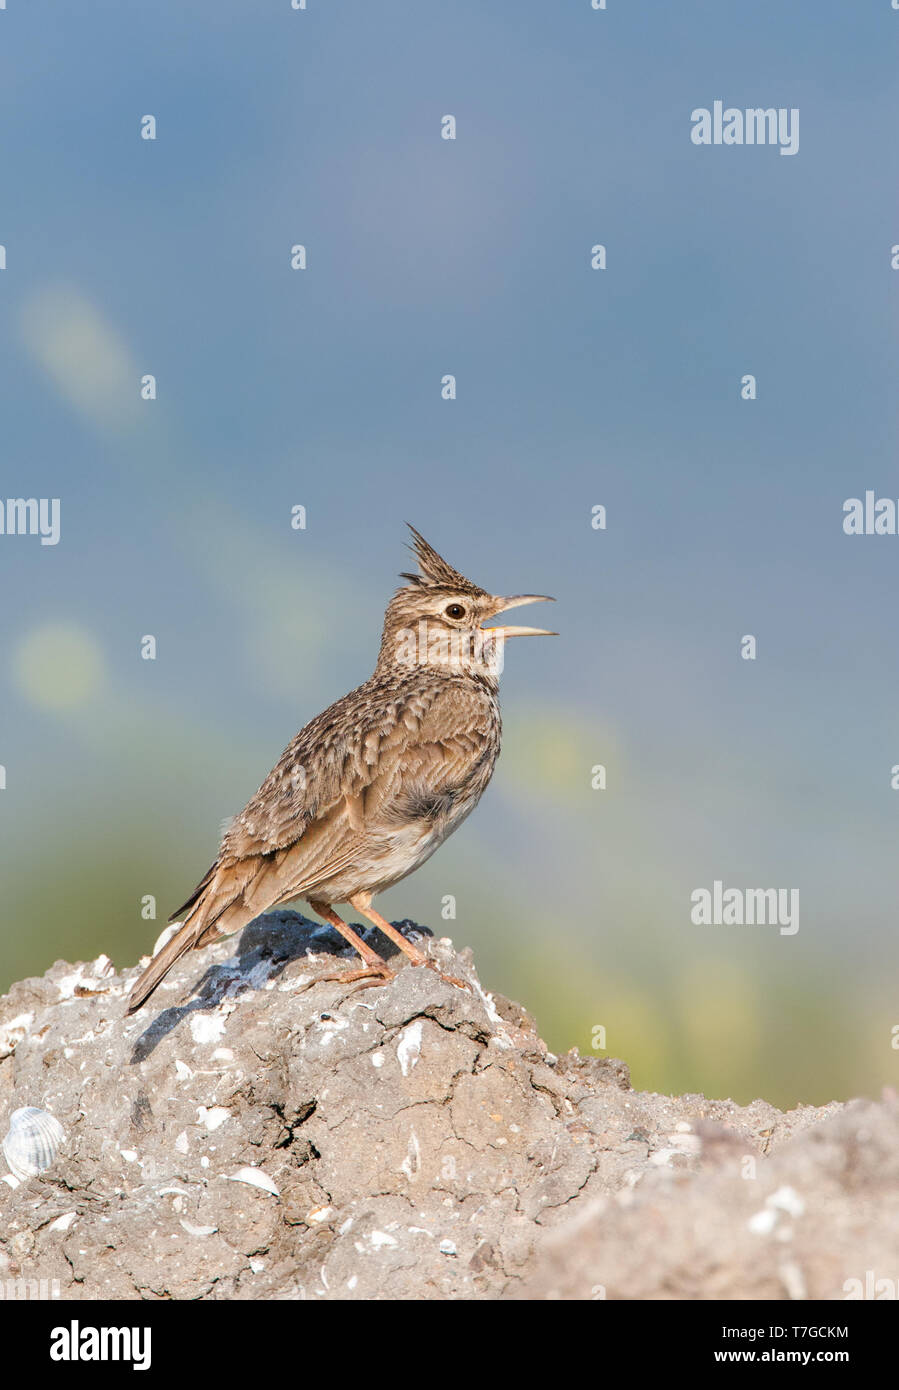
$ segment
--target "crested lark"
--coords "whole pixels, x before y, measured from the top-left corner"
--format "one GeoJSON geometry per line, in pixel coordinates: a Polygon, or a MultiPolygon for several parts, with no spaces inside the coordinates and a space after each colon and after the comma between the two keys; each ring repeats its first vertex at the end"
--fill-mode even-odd
{"type": "Polygon", "coordinates": [[[491,778],[499,751],[501,727],[497,688],[505,637],[554,634],[528,627],[482,627],[483,622],[513,607],[546,599],[538,595],[494,596],[461,576],[411,527],[420,574],[402,574],[407,581],[387,606],[377,667],[365,683],[318,715],[295,736],[268,777],[225,833],[216,860],[174,919],[186,912],[183,924],[145,969],[131,992],[128,1013],[138,1010],[181,955],[236,931],[267,909],[300,898],[341,933],[363,959],[363,969],[341,973],[341,980],[393,977],[387,964],[332,908],[345,901],[374,924],[416,964],[429,964],[427,956],[371,907],[372,896],[403,879],[427,859],[474,808],[491,778]]]}

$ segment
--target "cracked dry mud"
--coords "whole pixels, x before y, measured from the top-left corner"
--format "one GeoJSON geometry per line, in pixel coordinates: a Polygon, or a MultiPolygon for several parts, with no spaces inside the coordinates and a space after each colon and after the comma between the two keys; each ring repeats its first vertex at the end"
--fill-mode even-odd
{"type": "Polygon", "coordinates": [[[634,1093],[621,1061],[549,1053],[524,1009],[481,988],[468,952],[455,953],[449,940],[429,942],[440,969],[471,981],[470,993],[451,987],[433,971],[405,966],[387,985],[364,989],[315,979],[350,957],[338,936],[290,911],[259,918],[238,937],[181,961],[146,1008],[128,1020],[123,1009],[136,968],[117,975],[107,959],[76,967],[59,961],[43,978],[20,981],[0,1002],[0,1128],[17,1107],[38,1105],[61,1120],[67,1139],[52,1168],[40,1177],[0,1185],[0,1277],[56,1282],[61,1298],[285,1298],[353,1299],[677,1297],[845,1297],[844,1282],[871,1269],[899,1277],[899,1119],[895,1103],[800,1108],[784,1115],[769,1105],[634,1093]]]}

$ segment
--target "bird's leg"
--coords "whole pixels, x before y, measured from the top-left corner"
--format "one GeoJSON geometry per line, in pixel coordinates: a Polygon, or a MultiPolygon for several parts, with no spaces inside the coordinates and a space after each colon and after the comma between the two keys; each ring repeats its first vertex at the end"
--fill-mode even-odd
{"type": "Polygon", "coordinates": [[[309,899],[310,906],[321,917],[330,923],[353,947],[365,963],[364,969],[340,973],[328,976],[319,976],[318,980],[332,980],[346,983],[362,979],[370,979],[370,983],[374,985],[380,980],[389,980],[394,978],[394,973],[383,959],[346,923],[339,917],[329,905],[309,899]]]}
{"type": "Polygon", "coordinates": [[[446,982],[461,988],[468,989],[467,983],[459,978],[444,974],[439,968],[420,948],[410,941],[370,905],[370,895],[361,892],[348,900],[353,907],[372,922],[375,926],[406,954],[414,965],[425,965],[435,971],[446,982]]]}
{"type": "Polygon", "coordinates": [[[415,944],[407,940],[405,936],[370,906],[370,901],[365,894],[359,894],[349,900],[350,904],[376,926],[386,936],[406,954],[414,965],[425,965],[430,963],[426,954],[415,944]]]}

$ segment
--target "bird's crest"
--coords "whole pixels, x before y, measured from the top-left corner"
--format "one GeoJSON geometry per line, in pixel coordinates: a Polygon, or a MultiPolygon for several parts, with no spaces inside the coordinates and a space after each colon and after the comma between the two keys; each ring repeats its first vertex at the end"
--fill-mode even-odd
{"type": "Polygon", "coordinates": [[[442,558],[411,524],[407,523],[414,539],[412,546],[419,566],[420,574],[404,572],[400,575],[412,584],[422,588],[437,588],[476,595],[484,595],[485,591],[467,579],[442,558]]]}

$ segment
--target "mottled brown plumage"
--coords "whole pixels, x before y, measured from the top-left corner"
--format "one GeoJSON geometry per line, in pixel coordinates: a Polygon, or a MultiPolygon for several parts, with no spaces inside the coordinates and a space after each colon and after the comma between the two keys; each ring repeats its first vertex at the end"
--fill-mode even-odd
{"type": "Polygon", "coordinates": [[[131,990],[129,1013],[141,1007],[180,955],[238,930],[266,909],[301,897],[343,934],[361,955],[365,967],[340,978],[391,977],[383,960],[333,911],[333,903],[348,902],[383,931],[418,965],[428,958],[371,908],[371,897],[396,883],[424,862],[473,809],[490,780],[499,751],[501,726],[497,688],[505,637],[545,631],[518,627],[482,628],[482,623],[502,611],[544,596],[495,597],[469,581],[439,556],[412,527],[418,567],[387,607],[378,662],[370,679],[317,716],[295,736],[268,777],[225,833],[216,861],[172,921],[186,914],[179,930],[159,951],[131,990]]]}

